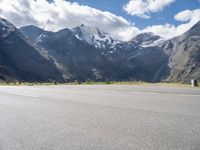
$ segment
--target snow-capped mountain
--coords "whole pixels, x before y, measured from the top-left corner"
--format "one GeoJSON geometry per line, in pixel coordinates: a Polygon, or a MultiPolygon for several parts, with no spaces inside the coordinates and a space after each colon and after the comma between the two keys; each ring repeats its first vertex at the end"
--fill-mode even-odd
{"type": "Polygon", "coordinates": [[[82,24],[82,25],[79,26],[71,29],[71,30],[76,38],[89,44],[99,49],[106,49],[112,47],[114,47],[117,43],[121,43],[119,42],[121,41],[115,40],[108,34],[99,30],[98,28],[89,27],[82,24]]]}
{"type": "Polygon", "coordinates": [[[49,55],[53,56],[66,71],[62,71],[70,74],[69,80],[78,80],[83,81],[88,80],[97,80],[105,81],[106,79],[115,80],[138,80],[150,82],[159,82],[164,80],[173,81],[186,82],[190,80],[191,78],[198,79],[200,74],[199,70],[200,66],[199,61],[199,30],[200,24],[198,23],[190,30],[181,36],[169,40],[165,40],[158,36],[152,33],[142,33],[134,37],[128,42],[116,40],[110,35],[103,32],[96,28],[91,28],[84,25],[79,26],[72,29],[64,29],[57,32],[49,32],[36,27],[24,27],[20,29],[22,33],[40,47],[48,51],[49,55]]]}
{"type": "Polygon", "coordinates": [[[103,54],[106,54],[113,53],[119,49],[124,49],[124,50],[132,48],[141,47],[149,47],[156,46],[164,41],[165,40],[161,37],[152,33],[142,33],[134,37],[129,41],[125,42],[126,41],[120,41],[115,39],[110,35],[109,34],[99,30],[98,28],[89,27],[82,24],[82,25],[71,29],[71,30],[76,38],[89,44],[103,51],[103,54]]]}
{"type": "Polygon", "coordinates": [[[142,33],[136,36],[129,41],[136,43],[135,44],[142,47],[147,47],[156,46],[160,43],[164,41],[164,40],[163,38],[159,36],[154,34],[155,33],[148,32],[146,33],[142,33]]]}

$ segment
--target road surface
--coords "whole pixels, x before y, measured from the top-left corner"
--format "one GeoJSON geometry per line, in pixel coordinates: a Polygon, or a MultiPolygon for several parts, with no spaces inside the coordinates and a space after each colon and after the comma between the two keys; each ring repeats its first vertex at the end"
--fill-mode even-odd
{"type": "Polygon", "coordinates": [[[200,88],[194,88],[158,86],[106,85],[70,85],[68,86],[0,86],[0,150],[200,150],[200,88]]]}

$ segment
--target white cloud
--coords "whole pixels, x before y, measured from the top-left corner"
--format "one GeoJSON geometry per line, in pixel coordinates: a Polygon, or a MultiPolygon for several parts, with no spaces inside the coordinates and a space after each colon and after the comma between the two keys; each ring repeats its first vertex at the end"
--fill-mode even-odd
{"type": "Polygon", "coordinates": [[[192,10],[187,10],[189,9],[182,11],[175,15],[174,18],[175,20],[180,21],[187,22],[185,21],[197,20],[197,22],[200,18],[200,9],[192,10]]]}
{"type": "Polygon", "coordinates": [[[143,32],[151,32],[162,37],[166,39],[172,38],[172,37],[176,36],[176,27],[173,25],[167,24],[163,24],[165,25],[157,25],[149,26],[144,29],[143,28],[143,32]]]}
{"type": "Polygon", "coordinates": [[[63,0],[55,0],[50,3],[45,0],[0,0],[0,12],[1,16],[7,19],[12,22],[18,27],[31,24],[38,26],[47,30],[51,30],[55,31],[64,28],[70,28],[84,24],[87,26],[97,27],[105,32],[112,34],[116,38],[126,40],[130,38],[129,36],[136,34],[139,30],[135,27],[129,22],[121,16],[118,16],[106,11],[101,11],[97,9],[88,6],[63,0]]]}
{"type": "Polygon", "coordinates": [[[174,18],[175,20],[184,22],[186,22],[180,25],[176,28],[176,34],[179,35],[180,35],[188,30],[199,21],[200,21],[200,9],[195,9],[197,10],[185,10],[181,12],[180,12],[174,16],[174,18]]]}
{"type": "MultiPolygon", "coordinates": [[[[163,37],[167,39],[180,35],[192,27],[196,22],[200,20],[200,9],[192,10],[186,10],[179,13],[175,15],[174,19],[178,21],[183,21],[182,25],[176,26],[168,24],[160,25],[155,25],[149,26],[143,29],[140,29],[133,24],[128,21],[124,18],[111,13],[106,11],[102,11],[88,6],[63,0],[55,0],[49,4],[46,0],[0,0],[0,16],[4,17],[13,23],[18,27],[32,24],[40,27],[44,29],[54,31],[65,28],[71,28],[83,24],[88,25],[86,26],[96,27],[103,31],[113,35],[113,37],[122,40],[129,40],[138,34],[144,32],[152,32],[163,37]]],[[[161,4],[157,3],[150,7],[156,9],[161,4]]]]}
{"type": "Polygon", "coordinates": [[[124,5],[123,8],[128,14],[134,16],[138,16],[142,18],[146,18],[147,19],[151,17],[150,14],[153,13],[161,11],[167,6],[168,6],[176,0],[131,0],[127,3],[129,4],[124,5]]]}
{"type": "Polygon", "coordinates": [[[187,31],[199,21],[200,21],[200,9],[195,9],[197,10],[185,10],[180,12],[174,16],[174,19],[178,21],[185,22],[177,26],[172,25],[168,24],[162,25],[155,25],[146,27],[143,31],[144,32],[152,32],[165,38],[166,39],[172,38],[173,37],[178,36],[186,32],[187,31]]]}

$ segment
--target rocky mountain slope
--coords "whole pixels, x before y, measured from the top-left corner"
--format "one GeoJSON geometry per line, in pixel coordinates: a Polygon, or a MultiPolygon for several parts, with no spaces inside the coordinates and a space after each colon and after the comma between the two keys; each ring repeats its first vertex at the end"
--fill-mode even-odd
{"type": "MultiPolygon", "coordinates": [[[[61,66],[64,75],[65,74],[70,74],[69,78],[68,76],[68,81],[72,81],[76,80],[81,81],[93,80],[98,81],[104,81],[108,79],[113,80],[117,80],[119,75],[121,73],[117,66],[116,65],[111,63],[105,56],[101,54],[101,51],[95,47],[87,43],[86,41],[80,40],[75,36],[74,35],[72,31],[68,29],[64,29],[57,32],[52,33],[54,32],[43,31],[41,35],[40,35],[34,39],[32,39],[37,45],[47,50],[49,54],[49,55],[53,56],[56,60],[61,66]]],[[[25,27],[20,29],[22,33],[28,37],[30,36],[29,32],[25,32],[27,31],[31,31],[25,27]]],[[[42,30],[40,29],[38,28],[38,30],[42,30]]]]}
{"type": "Polygon", "coordinates": [[[95,28],[90,28],[83,25],[71,29],[65,29],[55,32],[46,31],[33,26],[28,26],[20,28],[20,31],[36,45],[41,49],[48,52],[48,56],[58,65],[64,78],[69,81],[79,80],[81,81],[92,80],[96,81],[115,80],[140,80],[150,82],[170,81],[181,82],[188,82],[192,79],[199,79],[200,75],[200,55],[200,48],[199,43],[200,35],[200,21],[193,28],[181,36],[165,41],[160,37],[151,33],[143,33],[138,35],[127,42],[115,40],[109,35],[95,28]]]}
{"type": "Polygon", "coordinates": [[[36,46],[30,41],[27,39],[10,23],[7,20],[0,18],[0,80],[12,81],[16,80],[23,81],[28,81],[32,82],[41,81],[46,82],[52,80],[60,81],[64,81],[61,73],[54,64],[54,63],[49,56],[45,54],[45,51],[36,46]]]}
{"type": "Polygon", "coordinates": [[[169,62],[168,66],[170,67],[170,74],[167,80],[175,82],[187,82],[191,80],[192,79],[200,79],[200,21],[195,25],[188,31],[182,35],[166,41],[159,46],[162,48],[169,57],[169,62]]]}
{"type": "MultiPolygon", "coordinates": [[[[47,31],[43,31],[42,34],[37,37],[33,40],[36,44],[45,49],[61,64],[62,64],[64,72],[69,72],[71,75],[71,80],[79,80],[83,81],[88,80],[96,80],[104,81],[108,79],[111,80],[141,80],[149,82],[158,82],[164,77],[168,70],[166,65],[167,59],[166,54],[162,50],[157,47],[150,47],[148,48],[140,46],[141,42],[136,41],[137,37],[133,40],[129,42],[116,41],[112,43],[111,40],[104,40],[105,36],[100,40],[100,35],[104,35],[97,29],[93,30],[92,31],[82,25],[83,26],[72,29],[72,31],[68,29],[64,29],[54,33],[50,33],[47,31]],[[99,40],[97,40],[97,36],[99,36],[99,40]],[[104,44],[103,48],[100,47],[104,44]]],[[[29,31],[27,27],[19,29],[29,38],[29,31]]],[[[142,39],[142,35],[139,36],[141,40],[147,41],[146,34],[144,34],[144,39],[142,39]]],[[[156,38],[151,40],[154,41],[159,40],[156,38]]],[[[153,37],[149,32],[148,34],[153,37]]],[[[38,29],[39,32],[42,29],[38,29]]]]}

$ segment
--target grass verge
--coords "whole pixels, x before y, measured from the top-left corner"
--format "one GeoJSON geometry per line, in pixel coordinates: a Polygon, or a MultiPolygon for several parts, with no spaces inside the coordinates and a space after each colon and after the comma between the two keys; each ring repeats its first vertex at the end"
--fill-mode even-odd
{"type": "Polygon", "coordinates": [[[39,85],[37,86],[41,85],[45,86],[60,85],[146,85],[150,86],[151,85],[166,86],[170,86],[174,87],[172,86],[179,87],[191,87],[191,85],[190,84],[176,83],[166,83],[162,82],[158,83],[151,83],[139,81],[135,81],[119,82],[115,81],[107,82],[98,82],[88,81],[86,82],[77,82],[61,83],[54,82],[52,83],[43,83],[35,82],[37,83],[21,82],[14,82],[10,83],[6,82],[0,82],[0,85],[3,86],[34,86],[39,85]]]}

